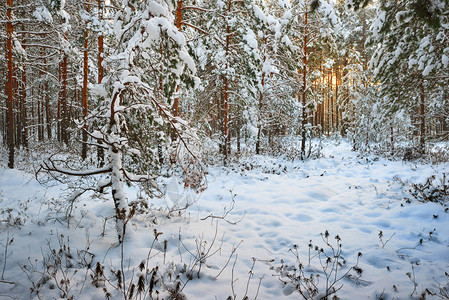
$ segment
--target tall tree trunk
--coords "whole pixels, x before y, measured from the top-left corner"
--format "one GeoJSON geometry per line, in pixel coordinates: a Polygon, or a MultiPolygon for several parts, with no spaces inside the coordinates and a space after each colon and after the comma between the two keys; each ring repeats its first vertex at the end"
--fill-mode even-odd
{"type": "Polygon", "coordinates": [[[228,105],[228,129],[227,140],[226,140],[228,155],[232,154],[231,153],[231,142],[232,130],[234,121],[231,114],[232,110],[232,103],[229,102],[228,105]]]}
{"type": "Polygon", "coordinates": [[[391,154],[394,154],[394,130],[393,126],[390,126],[390,134],[391,150],[391,154]]]}
{"type": "MultiPolygon", "coordinates": [[[[228,113],[229,115],[228,106],[228,95],[229,91],[228,72],[229,65],[227,61],[225,67],[225,74],[223,80],[224,87],[223,90],[223,146],[224,162],[227,163],[228,151],[229,151],[228,138],[229,133],[228,126],[228,113]]],[[[225,55],[226,59],[229,55],[231,38],[230,33],[231,35],[231,29],[229,23],[226,26],[226,32],[225,55]]],[[[232,1],[228,0],[228,6],[227,10],[229,16],[232,8],[232,1]]]]}
{"type": "MultiPolygon", "coordinates": [[[[44,130],[43,109],[43,100],[45,97],[46,92],[45,85],[42,81],[44,80],[45,73],[41,70],[43,69],[39,69],[39,78],[41,82],[41,84],[39,84],[38,94],[37,107],[37,116],[38,122],[37,126],[38,134],[38,141],[42,142],[44,139],[44,130]]],[[[45,57],[42,49],[40,52],[41,57],[45,57]]]]}
{"type": "MultiPolygon", "coordinates": [[[[262,126],[262,112],[264,91],[265,77],[266,75],[264,71],[262,71],[261,80],[261,88],[259,96],[259,111],[258,126],[258,130],[256,144],[256,154],[260,154],[260,145],[262,126]]],[[[266,47],[267,39],[265,36],[264,41],[263,66],[264,65],[266,61],[266,47]]]]}
{"type": "Polygon", "coordinates": [[[425,151],[425,139],[426,133],[425,114],[425,95],[424,80],[423,80],[420,87],[421,88],[420,101],[420,142],[419,148],[420,146],[420,150],[423,154],[425,151]]]}
{"type": "MultiPolygon", "coordinates": [[[[103,58],[104,52],[104,39],[103,32],[100,32],[98,38],[98,83],[102,83],[101,82],[104,77],[104,68],[102,64],[103,64],[104,56],[103,58]]],[[[103,20],[103,9],[104,5],[103,0],[98,0],[98,17],[101,23],[103,20]]]]}
{"type": "Polygon", "coordinates": [[[28,139],[27,118],[27,112],[26,108],[27,94],[27,78],[26,67],[25,65],[22,74],[22,83],[21,108],[22,122],[21,137],[22,145],[26,148],[28,148],[28,139]]]}
{"type": "Polygon", "coordinates": [[[261,84],[261,89],[259,97],[259,109],[258,128],[256,144],[256,154],[260,154],[260,144],[261,140],[262,124],[262,113],[263,101],[263,97],[264,81],[265,73],[262,73],[261,84]]]}
{"type": "MultiPolygon", "coordinates": [[[[104,77],[104,70],[103,63],[104,57],[103,59],[104,51],[104,37],[102,32],[100,32],[98,38],[98,83],[99,85],[102,81],[104,77]]],[[[98,148],[97,146],[97,159],[100,166],[104,166],[104,151],[103,147],[99,146],[98,148]]],[[[101,23],[103,20],[103,7],[104,5],[103,0],[98,0],[98,17],[101,23]]],[[[103,141],[99,140],[98,141],[98,142],[101,146],[102,142],[103,141]]]]}
{"type": "Polygon", "coordinates": [[[327,99],[328,104],[327,107],[327,114],[328,130],[327,132],[328,136],[329,136],[332,130],[332,112],[331,114],[332,106],[332,99],[330,85],[331,76],[330,78],[331,70],[327,75],[327,90],[328,88],[327,99]],[[330,93],[329,91],[330,89],[330,93]]]}
{"type": "MultiPolygon", "coordinates": [[[[323,96],[320,106],[320,117],[321,133],[324,134],[325,134],[325,100],[323,96]]],[[[324,81],[324,76],[322,68],[322,66],[320,66],[320,75],[321,73],[320,80],[320,86],[322,86],[324,81]]]]}
{"type": "Polygon", "coordinates": [[[237,143],[237,152],[240,153],[241,151],[241,133],[240,135],[241,127],[241,122],[240,119],[237,123],[236,135],[237,143]]]}
{"type": "MultiPolygon", "coordinates": [[[[29,135],[34,137],[35,135],[36,130],[35,129],[35,104],[34,102],[36,101],[32,101],[30,106],[31,110],[30,113],[31,113],[30,124],[31,122],[33,126],[30,126],[29,135]]],[[[31,93],[31,98],[34,100],[36,97],[35,93],[35,89],[32,85],[31,87],[31,90],[30,95],[31,93]]]]}
{"type": "Polygon", "coordinates": [[[44,96],[44,88],[42,84],[39,89],[39,94],[37,104],[37,119],[38,125],[37,123],[38,135],[38,141],[41,142],[44,140],[43,125],[43,118],[42,103],[42,99],[44,96]]]}
{"type": "Polygon", "coordinates": [[[7,68],[8,70],[6,87],[7,101],[7,141],[9,152],[9,156],[8,167],[12,169],[14,168],[14,116],[13,109],[14,105],[13,90],[13,68],[12,45],[12,37],[13,33],[12,18],[12,7],[13,3],[12,0],[7,0],[7,17],[6,32],[7,36],[6,43],[6,52],[7,68]]]}
{"type": "MultiPolygon", "coordinates": [[[[183,16],[182,12],[183,6],[183,0],[177,0],[176,15],[176,26],[180,33],[182,30],[182,24],[183,16]]],[[[178,95],[180,88],[180,87],[179,83],[176,87],[176,91],[174,100],[173,105],[173,116],[175,117],[179,116],[179,95],[178,95]]]]}
{"type": "MultiPolygon", "coordinates": [[[[88,44],[89,32],[87,24],[86,25],[84,39],[83,63],[83,83],[82,96],[83,116],[84,126],[83,124],[82,141],[82,159],[85,160],[87,156],[87,125],[86,121],[88,112],[87,85],[88,87],[88,44]]],[[[90,4],[88,0],[87,7],[87,13],[90,9],[90,4]]]]}
{"type": "Polygon", "coordinates": [[[307,116],[306,105],[306,100],[307,78],[307,54],[308,48],[307,50],[308,27],[308,4],[305,0],[305,9],[306,9],[304,17],[304,23],[305,27],[304,32],[303,59],[303,80],[302,103],[302,130],[301,135],[302,139],[301,144],[301,160],[305,159],[306,135],[307,116]]]}
{"type": "MultiPolygon", "coordinates": [[[[60,60],[59,65],[58,71],[58,76],[59,90],[58,95],[57,116],[57,140],[62,143],[62,111],[61,113],[62,108],[63,94],[63,90],[62,85],[63,87],[62,76],[62,72],[63,74],[62,67],[62,60],[60,60]]],[[[61,53],[62,55],[62,50],[61,53]]]]}
{"type": "MultiPolygon", "coordinates": [[[[23,64],[23,68],[21,73],[20,92],[20,102],[18,110],[21,113],[19,114],[20,118],[18,124],[20,124],[20,128],[18,128],[18,132],[20,144],[22,146],[25,148],[28,148],[27,137],[27,116],[26,109],[27,87],[27,73],[26,64],[23,64]]],[[[27,34],[23,33],[23,42],[25,45],[25,38],[27,34]]],[[[25,31],[25,26],[26,25],[22,24],[22,31],[26,32],[25,31]]],[[[27,46],[23,45],[23,49],[25,50],[27,46]]]]}
{"type": "Polygon", "coordinates": [[[339,131],[340,129],[340,119],[338,113],[339,115],[340,106],[338,103],[338,87],[340,83],[339,81],[340,79],[340,67],[337,63],[337,66],[335,70],[335,118],[336,130],[339,131]]]}
{"type": "Polygon", "coordinates": [[[332,74],[333,76],[332,67],[329,71],[329,79],[327,84],[329,91],[329,108],[330,128],[332,133],[334,130],[334,96],[331,94],[333,93],[332,88],[332,81],[334,80],[332,74]]]}
{"type": "Polygon", "coordinates": [[[13,64],[13,95],[14,103],[13,107],[14,121],[13,120],[14,128],[14,135],[15,146],[16,148],[20,147],[20,138],[21,136],[20,131],[21,127],[20,125],[21,121],[20,112],[20,105],[19,84],[18,79],[19,69],[16,64],[13,64]]]}
{"type": "Polygon", "coordinates": [[[62,64],[62,119],[61,134],[62,140],[67,146],[68,144],[68,140],[69,140],[67,131],[68,127],[69,120],[68,101],[67,84],[68,60],[67,55],[64,51],[64,54],[62,64]]]}
{"type": "MultiPolygon", "coordinates": [[[[46,80],[44,85],[45,95],[45,114],[46,124],[47,136],[48,140],[52,140],[52,130],[51,126],[52,120],[50,102],[50,98],[48,86],[48,80],[46,80]]],[[[47,73],[47,61],[45,57],[44,60],[44,73],[47,73]]]]}

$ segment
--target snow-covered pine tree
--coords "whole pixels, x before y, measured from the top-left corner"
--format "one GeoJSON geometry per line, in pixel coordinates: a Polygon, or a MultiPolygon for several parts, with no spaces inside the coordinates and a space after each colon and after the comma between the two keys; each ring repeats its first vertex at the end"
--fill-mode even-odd
{"type": "MultiPolygon", "coordinates": [[[[114,52],[105,57],[105,67],[108,71],[102,82],[93,88],[92,93],[98,97],[104,99],[98,108],[94,109],[86,119],[96,125],[97,130],[88,133],[94,141],[102,141],[93,145],[104,148],[106,156],[104,167],[75,171],[59,164],[62,163],[51,160],[45,164],[44,169],[64,174],[83,177],[102,174],[102,179],[97,182],[96,187],[89,187],[100,191],[110,187],[115,209],[116,226],[119,242],[123,241],[127,221],[131,217],[128,208],[128,202],[124,187],[125,182],[145,183],[154,189],[154,170],[146,169],[144,174],[136,174],[132,172],[141,154],[148,151],[154,153],[152,145],[141,143],[136,138],[136,132],[143,128],[151,131],[165,123],[171,125],[177,132],[181,132],[186,123],[177,117],[176,122],[170,114],[169,102],[177,85],[181,82],[193,82],[195,70],[195,66],[185,47],[185,37],[175,28],[172,1],[156,0],[141,1],[122,0],[116,8],[113,24],[115,39],[114,52]]],[[[196,182],[189,181],[190,187],[197,187],[201,182],[201,175],[196,182]]],[[[79,195],[90,188],[84,188],[73,195],[79,195]]],[[[186,145],[187,141],[182,135],[180,141],[186,145]]]]}
{"type": "Polygon", "coordinates": [[[428,112],[429,99],[437,97],[441,98],[442,86],[447,84],[449,69],[449,52],[448,41],[449,7],[441,0],[409,1],[394,1],[384,0],[379,2],[377,17],[372,26],[373,34],[372,44],[377,45],[370,63],[377,80],[381,81],[380,92],[383,97],[388,97],[389,102],[385,104],[390,112],[394,112],[400,109],[406,109],[410,115],[418,115],[415,119],[414,135],[419,137],[419,148],[423,152],[430,120],[428,112]]]}
{"type": "MultiPolygon", "coordinates": [[[[257,29],[256,34],[259,47],[259,52],[258,56],[260,57],[257,75],[258,84],[257,87],[257,102],[252,105],[247,107],[245,113],[247,128],[254,128],[257,130],[255,148],[256,154],[260,154],[262,150],[262,142],[265,131],[270,138],[272,132],[283,127],[282,120],[287,121],[288,117],[285,116],[282,110],[285,106],[282,101],[289,97],[288,87],[285,83],[285,77],[281,76],[280,65],[280,54],[283,48],[287,48],[291,46],[291,42],[288,38],[286,33],[290,15],[290,3],[287,1],[275,1],[268,3],[261,1],[256,1],[254,6],[257,29]]],[[[255,130],[247,130],[252,133],[255,130]]]]}
{"type": "Polygon", "coordinates": [[[375,6],[368,6],[360,10],[354,11],[345,7],[341,7],[342,19],[342,30],[338,40],[339,50],[342,60],[343,75],[342,78],[342,97],[341,105],[344,107],[342,132],[353,142],[353,149],[362,150],[369,147],[369,144],[375,134],[373,124],[378,116],[373,114],[379,110],[373,108],[377,100],[376,87],[372,85],[372,73],[370,68],[368,68],[368,63],[372,53],[371,48],[365,46],[366,41],[370,38],[371,34],[369,27],[375,15],[375,6]]]}
{"type": "Polygon", "coordinates": [[[202,94],[208,94],[212,93],[211,97],[199,96],[202,100],[208,102],[213,99],[212,105],[207,103],[204,105],[211,108],[209,112],[214,133],[218,132],[220,151],[226,162],[231,149],[231,131],[240,132],[242,125],[242,113],[250,102],[255,102],[257,82],[256,75],[259,64],[260,57],[256,32],[258,24],[258,20],[255,16],[256,5],[253,0],[236,1],[228,0],[215,0],[202,3],[208,12],[202,17],[205,23],[202,27],[207,33],[197,41],[195,47],[200,69],[200,76],[203,80],[202,86],[198,92],[202,94]]]}
{"type": "MultiPolygon", "coordinates": [[[[58,70],[56,61],[62,49],[67,45],[62,37],[69,27],[69,18],[62,4],[54,1],[36,1],[24,0],[13,8],[14,0],[1,6],[6,17],[10,12],[11,18],[18,20],[11,23],[12,36],[4,41],[11,46],[10,51],[5,51],[5,58],[10,55],[13,61],[11,74],[13,79],[5,82],[11,82],[11,92],[8,88],[5,94],[12,99],[11,112],[6,116],[12,116],[14,121],[10,123],[14,132],[5,139],[9,140],[12,136],[12,142],[10,146],[27,148],[30,142],[45,142],[52,138],[52,112],[52,96],[59,85],[54,75],[58,70]]],[[[64,114],[64,120],[68,121],[68,114],[64,114]]],[[[10,154],[14,154],[14,149],[10,149],[10,154]]],[[[7,29],[9,22],[5,22],[7,29]]],[[[68,113],[70,108],[65,107],[68,113]]]]}
{"type": "Polygon", "coordinates": [[[338,30],[339,19],[332,5],[323,0],[317,1],[308,1],[296,0],[291,2],[291,16],[290,29],[288,32],[289,40],[294,42],[291,55],[286,55],[283,60],[284,68],[294,71],[290,76],[295,79],[291,84],[298,100],[297,115],[297,120],[294,124],[300,123],[298,132],[301,137],[300,155],[301,159],[305,159],[308,155],[306,152],[306,140],[310,138],[313,113],[317,106],[316,99],[312,97],[314,81],[323,74],[317,71],[327,61],[323,57],[323,52],[318,50],[325,45],[330,45],[334,35],[338,30]]]}

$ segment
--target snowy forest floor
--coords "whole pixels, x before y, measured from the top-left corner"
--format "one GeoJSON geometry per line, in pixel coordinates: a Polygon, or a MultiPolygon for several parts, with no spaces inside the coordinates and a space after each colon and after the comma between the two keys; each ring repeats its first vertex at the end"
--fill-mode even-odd
{"type": "MultiPolygon", "coordinates": [[[[152,200],[151,208],[137,213],[129,222],[123,247],[117,246],[112,201],[107,197],[98,199],[86,194],[76,203],[70,223],[65,220],[63,187],[44,188],[36,182],[34,175],[18,170],[0,169],[0,299],[54,299],[62,297],[77,299],[123,299],[123,292],[130,296],[132,282],[136,284],[135,299],[140,299],[137,286],[139,276],[154,276],[152,295],[165,298],[176,289],[176,279],[181,283],[179,287],[187,299],[247,299],[298,299],[303,297],[295,289],[295,284],[302,284],[301,290],[307,297],[306,287],[317,287],[317,298],[325,296],[326,284],[335,288],[340,299],[399,299],[420,298],[423,291],[430,298],[443,297],[449,287],[449,216],[442,204],[431,202],[421,203],[408,193],[412,183],[424,183],[431,175],[440,180],[449,167],[448,163],[436,165],[389,160],[379,157],[360,157],[348,143],[327,141],[321,158],[303,162],[265,156],[254,156],[227,167],[215,166],[208,169],[208,189],[199,195],[185,192],[175,178],[167,179],[166,197],[152,200]],[[168,214],[168,208],[187,201],[192,204],[186,212],[168,214]],[[125,275],[125,283],[119,283],[117,274],[120,269],[125,275]],[[292,273],[296,271],[305,273],[300,282],[292,273]],[[333,249],[334,256],[327,266],[325,255],[331,255],[333,249]],[[142,268],[153,272],[146,275],[142,268]],[[153,271],[157,265],[159,274],[153,271]]],[[[130,200],[137,199],[137,192],[130,188],[127,193],[130,200]]]]}

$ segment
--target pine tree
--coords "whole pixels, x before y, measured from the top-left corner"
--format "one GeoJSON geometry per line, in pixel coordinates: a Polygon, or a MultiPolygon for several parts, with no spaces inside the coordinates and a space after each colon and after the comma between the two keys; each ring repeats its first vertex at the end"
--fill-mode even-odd
{"type": "Polygon", "coordinates": [[[339,20],[333,7],[328,3],[324,1],[292,1],[292,19],[289,32],[289,40],[296,42],[294,43],[292,55],[286,57],[283,63],[287,68],[296,72],[296,75],[290,76],[296,79],[292,83],[296,88],[294,89],[297,98],[299,114],[297,116],[300,125],[298,130],[301,137],[300,158],[304,159],[311,154],[306,153],[306,141],[311,138],[312,132],[312,119],[317,106],[316,97],[311,97],[314,92],[315,81],[324,76],[322,67],[327,61],[324,52],[319,49],[325,49],[331,43],[334,37],[334,31],[338,29],[339,20]]]}
{"type": "Polygon", "coordinates": [[[449,72],[448,59],[449,47],[445,46],[448,41],[448,31],[447,26],[442,26],[449,23],[447,12],[449,8],[438,5],[438,1],[402,1],[398,3],[385,0],[380,2],[376,20],[373,25],[373,38],[372,42],[377,44],[371,63],[376,77],[382,84],[380,88],[381,95],[390,99],[390,111],[394,111],[400,108],[408,108],[410,114],[414,113],[419,116],[415,121],[415,135],[419,136],[419,149],[424,152],[427,128],[426,124],[429,117],[427,107],[434,91],[439,91],[449,72]]]}
{"type": "MultiPolygon", "coordinates": [[[[154,178],[154,170],[142,170],[147,172],[140,175],[134,174],[135,162],[139,162],[141,153],[148,151],[149,145],[139,143],[137,132],[142,128],[150,131],[163,123],[169,124],[179,133],[186,124],[178,118],[176,124],[170,113],[167,100],[172,96],[177,85],[182,81],[192,81],[195,67],[185,48],[185,38],[174,25],[171,2],[159,1],[151,1],[143,2],[131,0],[125,0],[115,14],[113,27],[116,40],[115,51],[104,58],[108,73],[91,93],[104,99],[98,108],[94,109],[86,119],[98,128],[88,134],[103,143],[94,145],[104,148],[106,155],[104,166],[96,169],[73,171],[55,161],[46,162],[45,169],[65,174],[84,177],[103,174],[104,178],[98,182],[96,189],[101,190],[110,187],[115,209],[116,225],[119,242],[123,241],[127,221],[132,217],[124,189],[125,182],[146,184],[151,189],[155,187],[154,178]],[[156,62],[163,62],[161,74],[146,71],[156,62]],[[159,89],[162,82],[163,94],[159,89]],[[160,45],[164,46],[161,54],[160,45]]],[[[199,187],[202,178],[198,178],[199,181],[186,183],[191,187],[199,187]]],[[[182,135],[180,141],[187,143],[182,135]]]]}
{"type": "Polygon", "coordinates": [[[259,65],[260,55],[258,49],[258,43],[256,34],[257,20],[254,15],[257,5],[250,0],[236,1],[227,0],[227,1],[212,1],[204,3],[208,13],[204,29],[208,34],[200,38],[196,46],[200,69],[200,77],[203,77],[202,89],[206,92],[216,91],[211,97],[201,96],[204,100],[214,99],[213,108],[215,112],[214,121],[214,127],[220,131],[220,152],[223,156],[225,164],[231,151],[231,139],[232,131],[240,133],[242,122],[242,112],[246,109],[248,102],[254,102],[257,85],[256,73],[259,65]]]}

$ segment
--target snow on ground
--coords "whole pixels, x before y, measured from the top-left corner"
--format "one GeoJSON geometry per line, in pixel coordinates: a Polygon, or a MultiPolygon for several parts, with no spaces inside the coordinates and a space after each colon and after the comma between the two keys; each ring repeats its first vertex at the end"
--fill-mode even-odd
{"type": "MultiPolygon", "coordinates": [[[[44,188],[35,181],[34,176],[17,170],[0,169],[0,272],[0,299],[30,299],[30,288],[40,291],[31,298],[53,299],[61,297],[62,289],[75,299],[105,299],[105,291],[92,285],[93,279],[85,265],[95,268],[96,262],[100,262],[112,284],[118,285],[110,270],[124,268],[127,282],[137,282],[141,260],[149,266],[179,274],[182,282],[188,281],[183,269],[195,271],[183,292],[188,299],[224,299],[233,295],[238,299],[297,299],[302,297],[289,284],[284,287],[283,281],[289,281],[277,272],[282,260],[287,264],[298,264],[291,250],[296,245],[302,263],[307,271],[320,275],[319,289],[322,294],[326,282],[318,255],[314,257],[316,245],[328,254],[331,249],[324,244],[321,233],[329,232],[329,242],[337,249],[334,236],[341,237],[342,255],[346,262],[332,280],[350,272],[335,285],[340,299],[406,299],[419,296],[426,288],[437,293],[449,283],[444,273],[449,271],[449,215],[440,204],[432,203],[406,202],[407,195],[397,179],[406,182],[424,182],[431,174],[441,178],[449,164],[435,166],[388,160],[376,157],[360,158],[352,151],[348,143],[328,144],[323,149],[324,158],[304,162],[261,156],[245,159],[229,167],[209,167],[208,189],[200,195],[179,193],[182,189],[174,179],[168,180],[167,197],[153,201],[153,207],[163,207],[143,214],[138,214],[129,222],[123,250],[116,242],[112,202],[106,197],[101,199],[84,196],[76,205],[69,227],[63,217],[61,187],[44,188]],[[63,257],[63,262],[58,270],[58,282],[44,273],[44,266],[54,265],[55,257],[63,257]],[[176,202],[181,204],[186,201],[195,203],[180,215],[174,211],[169,217],[166,208],[176,202]],[[204,252],[198,279],[196,259],[204,252]],[[236,204],[223,220],[217,218],[229,211],[233,198],[236,204]],[[358,260],[358,272],[349,269],[358,260]],[[312,243],[310,266],[308,245],[311,239],[312,243]],[[71,255],[58,256],[59,249],[71,255]]],[[[120,299],[120,293],[107,283],[99,286],[105,286],[113,299],[120,299]]],[[[129,189],[130,200],[136,197],[134,189],[129,189]]]]}

